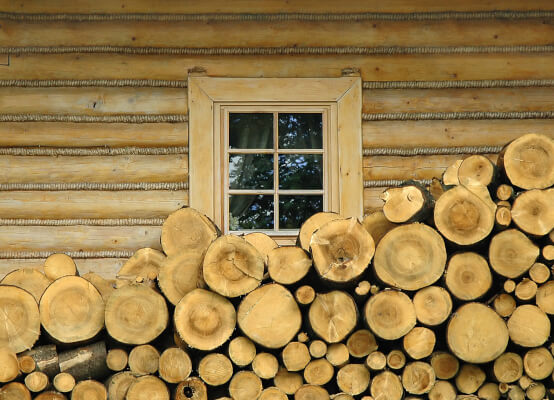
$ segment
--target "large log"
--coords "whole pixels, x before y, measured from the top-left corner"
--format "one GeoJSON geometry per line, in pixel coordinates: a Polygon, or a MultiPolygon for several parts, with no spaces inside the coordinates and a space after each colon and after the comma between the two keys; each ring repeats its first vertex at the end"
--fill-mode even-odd
{"type": "Polygon", "coordinates": [[[310,325],[314,332],[320,337],[328,343],[336,343],[342,341],[355,328],[358,318],[358,311],[355,302],[346,292],[336,290],[322,294],[318,294],[310,306],[308,317],[310,325]]]}
{"type": "Polygon", "coordinates": [[[411,330],[416,324],[416,315],[414,306],[410,298],[402,292],[390,290],[378,293],[370,298],[365,306],[364,313],[366,321],[372,331],[379,337],[386,340],[393,340],[401,338],[411,330]]]}
{"type": "Polygon", "coordinates": [[[15,353],[19,353],[25,350],[31,349],[39,337],[41,320],[38,306],[33,295],[25,290],[15,286],[0,286],[0,347],[6,347],[15,353]]]}
{"type": "Polygon", "coordinates": [[[58,359],[60,372],[65,372],[72,375],[76,381],[88,379],[104,379],[109,373],[106,363],[107,352],[105,343],[101,341],[90,345],[74,349],[59,353],[58,359]]]}

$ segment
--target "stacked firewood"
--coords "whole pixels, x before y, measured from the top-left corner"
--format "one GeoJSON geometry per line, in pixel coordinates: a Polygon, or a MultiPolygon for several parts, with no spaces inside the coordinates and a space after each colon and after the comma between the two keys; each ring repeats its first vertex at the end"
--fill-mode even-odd
{"type": "Polygon", "coordinates": [[[473,155],[455,163],[427,187],[415,181],[383,192],[384,208],[365,217],[363,221],[326,212],[315,214],[301,226],[296,246],[280,246],[266,234],[223,235],[212,221],[192,208],[184,208],[168,216],[161,233],[162,251],[141,248],[121,269],[113,282],[91,273],[79,277],[73,259],[60,253],[47,258],[43,271],[22,268],[5,276],[0,291],[0,400],[56,399],[91,400],[196,400],[219,399],[252,400],[386,399],[421,398],[448,400],[463,398],[540,400],[554,395],[554,367],[551,323],[554,312],[554,281],[551,276],[554,249],[554,140],[530,133],[505,146],[496,165],[482,155],[473,155]]]}

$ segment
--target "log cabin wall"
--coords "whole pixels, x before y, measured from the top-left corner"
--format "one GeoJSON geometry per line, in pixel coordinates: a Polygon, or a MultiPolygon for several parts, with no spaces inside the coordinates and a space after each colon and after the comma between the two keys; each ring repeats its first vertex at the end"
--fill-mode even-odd
{"type": "Polygon", "coordinates": [[[0,1],[0,275],[22,266],[39,266],[50,252],[67,252],[75,258],[81,273],[92,269],[108,277],[139,247],[159,248],[160,225],[166,215],[188,203],[187,95],[186,82],[189,71],[204,71],[207,76],[246,77],[338,77],[346,70],[359,71],[363,81],[364,212],[380,207],[379,194],[385,187],[409,178],[428,179],[439,175],[454,160],[469,152],[494,156],[503,144],[526,132],[554,135],[554,5],[550,0],[459,1],[452,4],[437,0],[354,1],[241,1],[167,2],[98,0],[85,2],[61,0],[49,1],[0,1]]]}

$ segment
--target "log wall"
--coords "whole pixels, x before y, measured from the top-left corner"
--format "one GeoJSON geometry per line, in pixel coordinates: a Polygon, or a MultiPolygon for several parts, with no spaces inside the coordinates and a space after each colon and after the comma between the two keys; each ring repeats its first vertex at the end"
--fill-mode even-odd
{"type": "Polygon", "coordinates": [[[301,1],[227,2],[219,0],[200,2],[169,1],[156,5],[156,14],[151,14],[151,1],[100,0],[84,2],[0,1],[0,259],[0,275],[22,265],[37,266],[48,253],[59,251],[73,252],[82,271],[95,269],[109,277],[132,251],[143,246],[160,247],[155,239],[164,216],[188,202],[187,72],[203,70],[208,76],[251,77],[338,77],[348,68],[358,71],[363,81],[364,211],[382,206],[378,197],[384,186],[408,179],[429,179],[439,175],[450,162],[470,152],[485,154],[493,159],[502,145],[526,132],[554,135],[554,4],[549,0],[462,1],[451,4],[436,0],[405,1],[301,1]]]}

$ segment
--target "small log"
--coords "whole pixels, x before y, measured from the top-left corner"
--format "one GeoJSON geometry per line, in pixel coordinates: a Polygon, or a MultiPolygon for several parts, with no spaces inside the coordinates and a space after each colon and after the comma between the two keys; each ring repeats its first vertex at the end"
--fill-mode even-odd
{"type": "Polygon", "coordinates": [[[130,386],[136,381],[137,377],[132,373],[128,371],[123,371],[125,372],[120,372],[113,375],[106,381],[106,385],[108,393],[108,398],[111,400],[125,400],[125,397],[130,386]]]}
{"type": "Polygon", "coordinates": [[[459,363],[458,359],[451,354],[446,352],[436,352],[431,356],[430,363],[434,370],[437,378],[446,380],[451,379],[458,373],[459,369],[459,363]]]}
{"type": "Polygon", "coordinates": [[[53,282],[46,290],[41,298],[39,307],[41,323],[46,332],[58,343],[67,344],[73,344],[87,341],[95,337],[104,326],[104,303],[102,297],[96,288],[87,280],[77,276],[64,276],[53,282]]]}
{"type": "Polygon", "coordinates": [[[539,248],[523,233],[515,229],[510,229],[497,234],[491,239],[489,247],[489,261],[491,266],[498,274],[511,279],[517,278],[527,272],[535,262],[539,254],[539,248]]]}
{"type": "Polygon", "coordinates": [[[450,382],[446,381],[437,381],[431,390],[428,395],[429,400],[456,400],[456,393],[457,395],[456,389],[450,382]]]}
{"type": "Polygon", "coordinates": [[[493,305],[496,312],[502,317],[508,317],[512,314],[516,307],[516,302],[514,298],[510,295],[505,293],[502,293],[494,298],[493,305]]]}
{"type": "Polygon", "coordinates": [[[532,267],[530,268],[529,273],[530,278],[536,283],[538,284],[542,284],[548,281],[551,275],[550,270],[545,264],[541,263],[534,263],[532,267]]]}
{"type": "Polygon", "coordinates": [[[300,247],[307,251],[311,250],[310,249],[310,243],[313,233],[328,222],[338,219],[343,219],[339,214],[330,212],[319,212],[311,216],[301,225],[298,236],[297,243],[300,247]]]}
{"type": "Polygon", "coordinates": [[[372,332],[366,329],[358,330],[351,334],[346,343],[346,345],[350,354],[351,355],[356,358],[361,358],[365,357],[373,351],[377,350],[378,346],[376,339],[372,332]]]}
{"type": "Polygon", "coordinates": [[[422,327],[416,327],[403,337],[403,347],[406,353],[414,360],[419,360],[428,357],[434,350],[436,339],[434,332],[428,328],[422,327]]]}
{"type": "Polygon", "coordinates": [[[30,293],[25,290],[15,286],[0,286],[0,347],[6,347],[17,353],[30,349],[38,339],[40,334],[40,322],[39,309],[34,297],[30,293]]]}
{"type": "Polygon", "coordinates": [[[510,352],[506,352],[499,357],[494,361],[493,368],[493,373],[494,377],[498,382],[503,383],[511,383],[515,382],[522,377],[523,371],[523,361],[521,357],[516,353],[510,352]]]}
{"type": "Polygon", "coordinates": [[[302,386],[298,390],[294,395],[294,400],[327,400],[330,398],[329,394],[326,389],[316,385],[307,384],[302,386]]]}
{"type": "Polygon", "coordinates": [[[39,394],[36,398],[35,396],[34,400],[67,400],[67,398],[64,394],[53,391],[49,391],[39,394]]]}
{"type": "Polygon", "coordinates": [[[126,400],[150,400],[154,399],[159,400],[170,400],[170,395],[166,385],[160,378],[150,375],[138,377],[130,386],[125,397],[126,400]]]}
{"type": "Polygon", "coordinates": [[[400,400],[402,399],[404,393],[404,389],[401,381],[397,375],[389,371],[384,371],[376,376],[372,379],[370,388],[371,396],[375,399],[400,400]]]}
{"type": "Polygon", "coordinates": [[[404,353],[400,350],[396,349],[393,349],[388,353],[386,358],[387,366],[393,370],[397,370],[401,369],[405,366],[406,362],[406,357],[404,353]]]}
{"type": "Polygon", "coordinates": [[[364,280],[359,282],[358,283],[354,290],[355,296],[357,300],[362,300],[364,299],[370,294],[371,290],[371,285],[369,281],[364,280]]]}
{"type": "Polygon", "coordinates": [[[219,294],[202,289],[194,289],[183,297],[175,308],[174,319],[175,330],[182,341],[192,348],[207,351],[217,348],[227,341],[235,329],[237,319],[234,307],[229,300],[219,294]]]}
{"type": "Polygon", "coordinates": [[[482,369],[475,365],[469,364],[464,364],[460,369],[456,377],[455,381],[457,389],[462,393],[466,394],[470,394],[475,393],[484,382],[485,382],[486,376],[485,372],[482,369]]]}
{"type": "Polygon", "coordinates": [[[219,386],[228,382],[233,375],[233,367],[231,362],[228,357],[220,353],[210,353],[202,358],[198,366],[198,373],[200,378],[207,384],[213,386],[219,386]]]}
{"type": "Polygon", "coordinates": [[[288,400],[288,396],[282,391],[279,388],[275,387],[269,387],[265,389],[264,389],[261,394],[258,400],[288,400]]]}
{"type": "Polygon", "coordinates": [[[36,366],[36,370],[44,373],[51,379],[60,372],[58,354],[55,345],[44,345],[32,349],[21,354],[23,356],[28,356],[32,357],[35,362],[36,366]]]}
{"type": "Polygon", "coordinates": [[[89,272],[81,276],[95,286],[100,293],[103,299],[104,303],[106,303],[108,299],[115,289],[114,282],[113,280],[109,280],[105,279],[101,276],[93,272],[89,272]]]}
{"type": "Polygon", "coordinates": [[[258,232],[255,232],[244,235],[244,239],[253,246],[261,253],[264,258],[264,262],[267,264],[268,260],[268,256],[271,251],[272,250],[279,247],[276,241],[268,235],[264,233],[258,232]]]}
{"type": "Polygon", "coordinates": [[[327,345],[324,341],[320,340],[314,340],[310,343],[309,348],[309,354],[314,358],[321,358],[325,356],[327,352],[327,345]]]}
{"type": "Polygon", "coordinates": [[[431,179],[431,183],[427,186],[428,190],[432,197],[435,201],[445,192],[445,189],[442,183],[438,178],[434,177],[431,179]]]}
{"type": "Polygon", "coordinates": [[[477,184],[479,185],[488,186],[494,183],[497,178],[497,169],[490,159],[482,155],[472,155],[463,160],[458,169],[458,179],[461,185],[468,186],[477,184]]]}
{"type": "Polygon", "coordinates": [[[528,190],[537,188],[542,189],[554,185],[554,141],[550,138],[544,135],[536,134],[526,134],[516,139],[506,146],[499,155],[497,163],[504,172],[510,181],[512,185],[528,190]]]}
{"type": "Polygon", "coordinates": [[[283,364],[289,372],[300,371],[304,369],[311,359],[310,352],[308,348],[304,343],[296,342],[289,342],[284,348],[281,354],[283,364]]]}
{"type": "Polygon", "coordinates": [[[469,363],[483,363],[491,361],[495,359],[503,353],[507,346],[509,338],[508,329],[505,323],[498,314],[488,307],[479,303],[469,303],[460,307],[453,315],[447,327],[447,339],[448,345],[455,356],[469,363]]]}
{"type": "Polygon", "coordinates": [[[263,390],[262,383],[259,377],[250,371],[239,371],[233,376],[229,385],[229,393],[234,400],[249,400],[258,398],[263,390]]]}
{"type": "Polygon", "coordinates": [[[411,330],[416,325],[416,315],[414,305],[408,296],[401,292],[391,290],[381,292],[371,297],[365,306],[364,313],[366,321],[369,327],[376,336],[386,340],[393,340],[401,338],[411,330]]]}
{"type": "Polygon", "coordinates": [[[78,381],[89,379],[103,379],[109,372],[106,365],[106,361],[107,353],[105,343],[101,341],[91,345],[66,351],[58,355],[60,372],[65,372],[70,374],[78,381]]]}
{"type": "Polygon", "coordinates": [[[49,379],[47,375],[39,371],[35,371],[25,377],[24,381],[27,388],[32,392],[37,393],[42,391],[46,389],[49,385],[49,379]]]}
{"type": "Polygon", "coordinates": [[[521,305],[514,310],[507,323],[507,327],[511,341],[522,347],[537,347],[542,345],[547,341],[551,331],[551,325],[548,317],[539,307],[532,305],[521,305]]]}
{"type": "Polygon", "coordinates": [[[175,391],[175,395],[174,400],[208,400],[206,384],[205,386],[204,382],[200,378],[196,377],[189,377],[182,382],[178,385],[175,391]]]}
{"type": "Polygon", "coordinates": [[[234,364],[240,367],[248,366],[253,360],[256,354],[256,348],[253,342],[246,337],[240,336],[233,339],[229,344],[228,349],[228,353],[229,357],[234,364]]]}
{"type": "Polygon", "coordinates": [[[523,278],[516,286],[515,290],[515,294],[516,298],[523,302],[531,300],[535,297],[537,290],[537,284],[533,281],[527,278],[523,278]]]}
{"type": "Polygon", "coordinates": [[[509,388],[509,390],[507,394],[507,398],[510,400],[524,400],[525,398],[525,392],[519,387],[514,385],[509,388]]]}
{"type": "Polygon", "coordinates": [[[53,385],[55,389],[59,392],[66,393],[71,392],[74,388],[76,384],[74,377],[70,374],[63,372],[56,375],[53,380],[53,385]]]}
{"type": "Polygon", "coordinates": [[[165,382],[174,384],[183,381],[188,378],[192,371],[192,363],[188,354],[183,350],[176,347],[172,347],[164,350],[159,359],[159,375],[165,382]]]}
{"type": "Polygon", "coordinates": [[[554,260],[554,245],[547,245],[543,247],[541,251],[541,254],[544,259],[545,260],[550,261],[554,260]]]}
{"type": "Polygon", "coordinates": [[[374,351],[368,355],[366,359],[365,363],[367,367],[368,368],[373,371],[380,371],[384,369],[387,365],[387,357],[382,352],[378,351],[374,351]]]}
{"type": "Polygon", "coordinates": [[[308,319],[311,327],[316,334],[328,343],[337,343],[345,339],[348,334],[355,328],[358,317],[358,311],[355,303],[351,296],[344,292],[335,290],[324,294],[318,294],[310,306],[308,314],[308,319]]]}
{"type": "Polygon", "coordinates": [[[460,182],[458,176],[458,172],[460,167],[463,162],[462,158],[461,160],[457,160],[447,167],[442,176],[442,179],[443,185],[449,186],[456,185],[460,185],[460,182]]]}
{"type": "Polygon", "coordinates": [[[133,348],[129,354],[128,361],[129,366],[130,370],[138,375],[154,374],[158,371],[160,354],[156,348],[150,345],[141,345],[133,348]]]}
{"type": "Polygon", "coordinates": [[[382,210],[378,210],[371,213],[363,217],[362,225],[368,232],[372,237],[375,243],[376,247],[380,241],[385,234],[397,226],[397,225],[389,221],[385,216],[382,210]]]}
{"type": "Polygon", "coordinates": [[[203,254],[193,250],[188,250],[168,257],[164,259],[159,268],[158,279],[159,286],[162,292],[169,301],[174,305],[178,303],[184,295],[197,288],[205,288],[205,284],[202,273],[203,254]]]}
{"type": "Polygon", "coordinates": [[[490,382],[488,382],[479,388],[478,393],[479,398],[486,400],[500,400],[501,395],[497,384],[490,382]]]}
{"type": "Polygon", "coordinates": [[[404,223],[422,221],[428,217],[433,205],[433,199],[429,192],[421,184],[415,183],[407,183],[399,187],[386,189],[380,196],[380,199],[384,201],[383,212],[386,218],[392,223],[404,223]]]}
{"type": "Polygon", "coordinates": [[[5,400],[31,400],[31,394],[25,385],[19,382],[10,382],[0,388],[0,399],[5,400]]]}
{"type": "Polygon", "coordinates": [[[10,348],[6,347],[0,347],[0,365],[2,366],[0,369],[0,382],[2,383],[9,382],[13,380],[18,376],[20,371],[19,366],[18,360],[16,355],[10,348]]]}
{"type": "Polygon", "coordinates": [[[299,332],[297,335],[297,341],[298,341],[302,343],[306,343],[310,340],[309,335],[305,332],[299,332]]]}
{"type": "Polygon", "coordinates": [[[362,364],[347,364],[338,370],[336,378],[337,385],[341,391],[351,395],[357,395],[362,393],[368,388],[370,380],[370,374],[367,368],[362,364]]]}
{"type": "Polygon", "coordinates": [[[313,234],[310,243],[314,266],[319,276],[325,281],[335,284],[346,284],[356,280],[364,273],[372,259],[375,251],[375,245],[372,237],[355,218],[333,220],[322,226],[313,234]]]}
{"type": "Polygon", "coordinates": [[[117,290],[111,295],[106,304],[105,315],[106,330],[111,337],[121,343],[135,345],[139,345],[147,343],[158,337],[165,329],[167,325],[169,316],[167,307],[164,297],[149,287],[137,284],[131,284],[117,290]]]}
{"type": "Polygon", "coordinates": [[[322,386],[326,384],[331,381],[334,375],[334,369],[330,362],[323,358],[310,361],[304,370],[303,375],[305,380],[308,384],[322,386]]]}
{"type": "Polygon", "coordinates": [[[442,324],[450,315],[452,311],[452,300],[448,291],[441,287],[437,286],[428,286],[417,291],[413,298],[413,302],[417,320],[424,325],[435,326],[442,324]]]}
{"type": "Polygon", "coordinates": [[[101,383],[97,381],[93,380],[85,380],[77,383],[74,388],[71,395],[71,400],[107,400],[107,391],[105,386],[101,383]]]}
{"type": "Polygon", "coordinates": [[[48,279],[52,281],[65,276],[72,276],[77,275],[77,269],[74,260],[66,254],[60,254],[62,253],[50,255],[45,261],[44,264],[44,273],[48,279]]]}
{"type": "Polygon", "coordinates": [[[292,395],[302,386],[303,382],[303,378],[301,374],[293,372],[289,372],[284,368],[280,368],[273,380],[274,385],[288,395],[292,395]]]}
{"type": "Polygon", "coordinates": [[[512,221],[512,215],[511,210],[507,207],[502,206],[498,206],[495,213],[495,225],[496,229],[500,231],[508,228],[510,225],[512,221]]]}
{"type": "MultiPolygon", "coordinates": [[[[252,340],[262,346],[272,349],[281,348],[291,341],[301,327],[302,319],[300,310],[292,294],[284,287],[278,284],[267,284],[251,292],[242,299],[237,311],[237,319],[238,325],[244,334],[252,340]]],[[[317,299],[310,306],[313,307],[317,299]]]]}
{"type": "Polygon", "coordinates": [[[312,261],[306,251],[299,247],[293,246],[284,246],[273,249],[269,252],[267,265],[270,278],[277,283],[288,285],[295,284],[305,277],[312,265],[312,261]]]}
{"type": "Polygon", "coordinates": [[[458,299],[465,301],[469,301],[477,299],[485,295],[490,288],[493,280],[491,271],[487,262],[481,255],[473,252],[464,252],[456,254],[450,258],[446,270],[446,274],[445,283],[450,293],[458,299]]]}
{"type": "Polygon", "coordinates": [[[236,297],[241,296],[250,292],[259,286],[264,274],[264,260],[262,255],[250,244],[240,237],[232,235],[225,235],[215,240],[209,247],[204,258],[203,265],[203,275],[206,283],[212,291],[227,297],[236,297]]]}
{"type": "Polygon", "coordinates": [[[34,359],[30,356],[29,355],[25,355],[23,356],[19,356],[18,359],[19,368],[21,372],[27,374],[33,372],[36,368],[36,363],[34,359]]]}
{"type": "Polygon", "coordinates": [[[536,294],[535,299],[537,306],[545,313],[550,315],[554,315],[554,281],[550,280],[539,287],[536,294]]]}
{"type": "Polygon", "coordinates": [[[516,287],[516,283],[514,280],[508,279],[503,283],[503,288],[506,293],[510,293],[509,294],[514,292],[516,287]]]}
{"type": "Polygon", "coordinates": [[[501,201],[507,201],[511,200],[514,196],[514,188],[510,185],[506,184],[502,184],[497,187],[496,194],[497,199],[501,201]]]}
{"type": "Polygon", "coordinates": [[[518,385],[524,390],[525,390],[534,382],[530,377],[526,375],[522,375],[518,381],[518,385]]]}
{"type": "Polygon", "coordinates": [[[128,361],[128,355],[126,351],[122,349],[112,349],[108,351],[106,361],[107,366],[110,370],[118,372],[123,370],[127,367],[128,361]]]}
{"type": "Polygon", "coordinates": [[[274,378],[278,371],[279,364],[277,358],[273,355],[267,352],[257,353],[252,363],[252,369],[256,375],[262,379],[270,379],[274,378]]]}
{"type": "Polygon", "coordinates": [[[543,236],[549,233],[554,227],[554,190],[531,190],[523,192],[517,196],[513,203],[511,211],[512,218],[517,227],[528,234],[534,236],[543,236]]]}
{"type": "Polygon", "coordinates": [[[407,364],[403,370],[402,379],[402,385],[407,392],[412,394],[419,395],[428,393],[435,384],[435,373],[430,364],[420,361],[416,361],[407,364]]]}
{"type": "Polygon", "coordinates": [[[349,360],[350,355],[348,349],[346,345],[342,343],[335,343],[329,345],[325,357],[331,364],[336,367],[340,367],[346,364],[349,360]]]}
{"type": "Polygon", "coordinates": [[[416,290],[431,285],[441,277],[444,271],[447,257],[444,241],[438,232],[426,225],[417,223],[397,227],[388,232],[382,239],[377,247],[373,264],[377,277],[388,285],[406,290],[416,290]]]}
{"type": "Polygon", "coordinates": [[[33,296],[38,304],[42,295],[51,282],[44,274],[37,269],[33,268],[22,268],[6,274],[4,278],[0,282],[1,285],[6,285],[15,286],[25,290],[33,295],[33,296]]]}
{"type": "Polygon", "coordinates": [[[538,381],[545,379],[553,373],[554,367],[554,361],[552,353],[543,347],[539,347],[527,351],[523,359],[523,367],[527,375],[531,378],[538,381]]]}
{"type": "Polygon", "coordinates": [[[526,397],[530,400],[541,400],[545,398],[546,394],[546,388],[544,384],[539,382],[538,383],[534,383],[530,385],[527,389],[525,393],[526,397]]]}
{"type": "Polygon", "coordinates": [[[458,245],[463,246],[475,244],[481,241],[487,237],[493,229],[495,220],[495,209],[471,191],[462,186],[458,186],[444,193],[435,204],[434,213],[434,219],[437,229],[450,241],[458,245]]]}
{"type": "Polygon", "coordinates": [[[182,208],[169,215],[162,226],[161,239],[161,243],[164,253],[168,256],[174,255],[186,250],[192,250],[201,254],[205,252],[212,241],[214,241],[219,235],[219,230],[209,218],[195,210],[191,208],[182,208]]]}
{"type": "Polygon", "coordinates": [[[295,298],[298,303],[302,306],[306,306],[312,303],[315,298],[316,294],[314,288],[308,285],[305,285],[300,287],[295,291],[295,298]]]}
{"type": "Polygon", "coordinates": [[[165,262],[166,256],[160,251],[150,248],[141,248],[135,252],[119,270],[115,276],[119,279],[127,279],[133,281],[137,278],[141,278],[144,280],[155,280],[158,276],[161,265],[165,262]]]}

